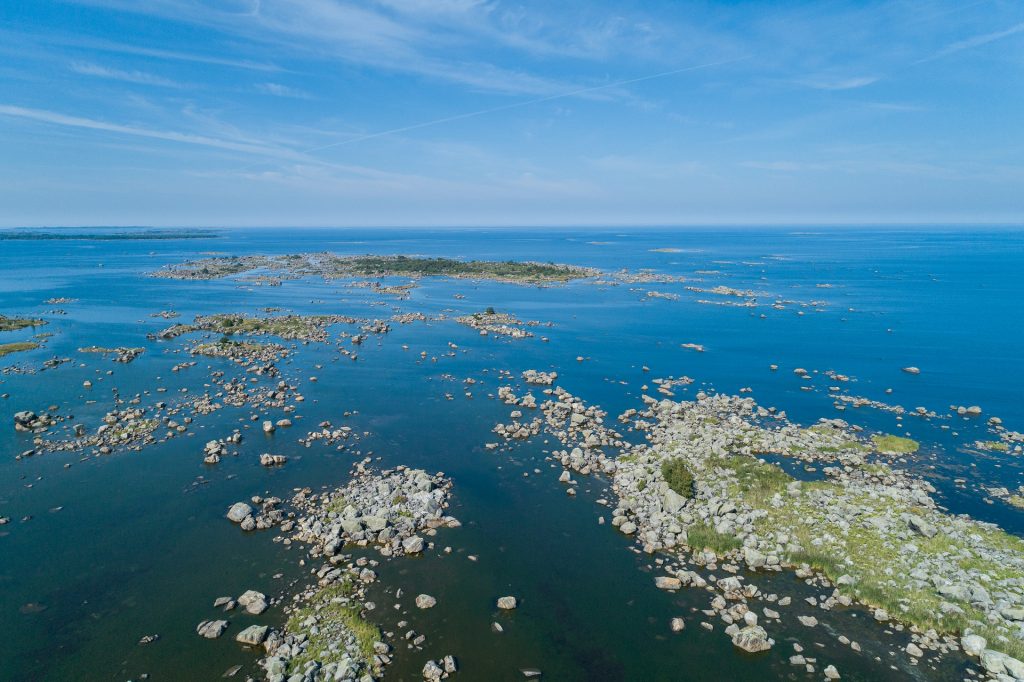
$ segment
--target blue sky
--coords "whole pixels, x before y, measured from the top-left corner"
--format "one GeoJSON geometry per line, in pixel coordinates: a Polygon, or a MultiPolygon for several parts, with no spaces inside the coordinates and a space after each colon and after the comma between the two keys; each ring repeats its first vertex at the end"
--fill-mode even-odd
{"type": "Polygon", "coordinates": [[[612,225],[739,223],[1020,222],[1024,219],[1024,4],[1018,1],[782,2],[508,2],[498,0],[87,0],[75,2],[0,2],[0,225],[612,225]]]}

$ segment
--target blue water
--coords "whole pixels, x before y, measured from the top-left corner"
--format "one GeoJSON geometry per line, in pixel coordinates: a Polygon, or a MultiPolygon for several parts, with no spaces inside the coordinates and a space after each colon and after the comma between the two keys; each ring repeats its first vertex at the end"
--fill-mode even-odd
{"type": "MultiPolygon", "coordinates": [[[[462,662],[462,679],[517,679],[519,667],[537,666],[552,680],[692,680],[793,678],[786,644],[758,657],[738,656],[720,630],[705,632],[691,611],[708,605],[703,594],[666,595],[652,588],[648,557],[634,554],[627,540],[596,522],[603,482],[591,479],[577,500],[567,499],[539,441],[500,456],[484,449],[494,422],[508,419],[506,407],[486,397],[498,388],[497,370],[558,369],[560,385],[615,414],[639,404],[640,386],[654,377],[688,375],[697,381],[677,397],[711,389],[732,393],[749,386],[759,403],[784,409],[795,422],[838,416],[871,430],[911,435],[923,450],[907,464],[932,479],[942,505],[1024,534],[1021,512],[1000,502],[987,503],[981,486],[1024,484],[1018,457],[973,451],[971,442],[990,439],[984,419],[999,415],[1009,429],[1023,430],[1024,232],[1011,230],[825,228],[814,230],[744,229],[432,230],[225,230],[210,240],[126,241],[0,241],[0,313],[45,318],[46,327],[0,334],[0,344],[50,332],[41,349],[0,358],[0,365],[38,369],[47,357],[73,357],[73,362],[33,374],[0,374],[0,475],[0,549],[0,678],[34,680],[209,679],[238,663],[253,673],[255,656],[226,637],[211,643],[194,635],[195,624],[214,615],[213,598],[254,588],[281,595],[308,570],[297,565],[302,552],[272,542],[272,533],[244,535],[222,518],[227,505],[255,494],[287,496],[294,487],[341,485],[355,456],[325,447],[301,448],[293,441],[325,418],[369,433],[356,447],[387,465],[406,464],[444,471],[455,479],[454,512],[466,525],[438,536],[454,553],[388,563],[374,597],[386,631],[402,616],[429,636],[424,652],[400,651],[387,679],[416,679],[426,659],[454,653],[462,662]],[[92,459],[62,452],[15,461],[32,439],[9,428],[14,411],[52,406],[91,426],[112,406],[112,387],[125,397],[164,386],[167,393],[142,395],[143,404],[201,390],[213,360],[175,374],[169,368],[187,358],[181,342],[150,342],[145,336],[172,323],[149,315],[174,308],[185,322],[204,312],[258,312],[268,305],[296,312],[389,317],[395,309],[453,316],[490,307],[554,324],[533,339],[513,341],[484,337],[449,320],[405,325],[361,348],[358,363],[339,357],[334,344],[301,346],[283,370],[307,397],[296,427],[268,442],[249,428],[240,455],[211,468],[202,465],[202,443],[248,425],[249,410],[224,410],[196,420],[190,435],[136,452],[92,459]],[[405,302],[315,279],[257,288],[238,281],[182,282],[145,277],[153,269],[207,253],[278,254],[327,250],[345,254],[409,254],[564,262],[610,270],[645,268],[690,279],[682,284],[569,285],[543,288],[426,278],[405,302]],[[697,299],[730,300],[685,289],[718,285],[759,291],[759,300],[821,301],[823,305],[744,308],[701,305],[697,299]],[[922,405],[947,418],[927,421],[867,408],[836,411],[826,389],[835,384],[845,393],[911,408],[922,405]],[[524,602],[504,636],[489,632],[494,596],[517,593],[524,602]],[[146,346],[146,353],[129,366],[75,352],[84,345],[146,346]],[[396,613],[393,587],[438,596],[439,607],[423,613],[396,613]],[[286,467],[268,472],[254,460],[270,448],[292,458],[286,467]],[[981,405],[980,420],[949,416],[949,405],[981,405]],[[688,617],[687,631],[672,637],[665,624],[677,614],[688,617]],[[679,301],[646,297],[650,290],[679,294],[679,301]],[[823,375],[829,369],[853,378],[840,385],[823,375]],[[816,373],[809,383],[792,374],[797,366],[816,373]],[[51,296],[79,299],[66,305],[44,305],[51,296]],[[161,640],[142,648],[137,640],[155,632],[161,640]],[[681,348],[681,343],[704,344],[704,354],[681,348]],[[465,399],[462,379],[479,380],[465,399]],[[909,364],[922,368],[916,377],[900,371],[909,364]],[[461,350],[447,358],[449,341],[461,350]]],[[[856,609],[835,616],[837,625],[887,662],[882,666],[826,640],[819,660],[835,662],[846,679],[959,678],[962,662],[948,661],[937,669],[888,668],[887,640],[856,609]]],[[[284,619],[276,607],[261,622],[284,619]]]]}

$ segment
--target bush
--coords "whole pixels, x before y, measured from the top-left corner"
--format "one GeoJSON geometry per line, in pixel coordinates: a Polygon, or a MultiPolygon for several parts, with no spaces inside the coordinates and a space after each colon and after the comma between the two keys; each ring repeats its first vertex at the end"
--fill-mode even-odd
{"type": "Polygon", "coordinates": [[[671,489],[675,492],[687,498],[691,498],[695,495],[693,489],[694,477],[681,459],[669,459],[662,462],[661,469],[662,474],[671,489]]]}

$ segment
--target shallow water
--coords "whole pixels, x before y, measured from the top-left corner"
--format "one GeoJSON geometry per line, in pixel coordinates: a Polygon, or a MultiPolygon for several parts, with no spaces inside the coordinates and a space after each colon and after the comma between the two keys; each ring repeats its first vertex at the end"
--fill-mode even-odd
{"type": "MultiPolygon", "coordinates": [[[[222,517],[229,504],[256,494],[287,496],[294,487],[340,485],[359,451],[379,457],[382,466],[402,464],[443,471],[455,479],[453,514],[465,524],[434,539],[454,551],[383,563],[371,596],[379,606],[372,616],[388,631],[402,618],[429,637],[423,651],[400,651],[387,679],[415,680],[426,659],[455,654],[462,668],[457,679],[519,679],[522,667],[537,667],[553,680],[701,680],[818,679],[788,666],[790,638],[817,652],[821,667],[833,662],[846,679],[960,679],[964,662],[947,656],[935,670],[889,652],[903,644],[855,608],[830,615],[816,628],[770,629],[779,644],[765,655],[739,655],[716,623],[713,633],[698,626],[710,597],[697,590],[671,595],[654,589],[650,557],[636,553],[628,539],[597,522],[604,480],[584,479],[577,499],[567,498],[541,438],[503,454],[484,449],[509,408],[487,397],[499,387],[498,370],[558,369],[559,385],[614,414],[639,405],[640,386],[655,377],[688,375],[697,381],[676,397],[750,387],[759,403],[783,408],[797,422],[837,416],[873,430],[910,435],[924,446],[912,464],[934,481],[941,505],[1022,532],[1022,513],[1000,502],[986,503],[978,485],[1022,485],[1021,466],[1011,455],[973,452],[970,442],[988,439],[984,419],[921,420],[865,408],[836,411],[826,389],[948,414],[949,405],[979,405],[1013,429],[1024,429],[1022,319],[1024,232],[955,230],[828,230],[816,234],[782,230],[437,230],[231,230],[212,240],[0,242],[0,313],[44,316],[47,327],[1,334],[0,343],[53,332],[41,349],[2,358],[0,364],[38,368],[49,356],[72,357],[75,361],[41,373],[0,375],[0,489],[0,563],[0,678],[17,680],[209,679],[238,663],[255,673],[255,657],[231,639],[250,622],[281,622],[279,606],[258,618],[233,614],[227,636],[212,642],[195,636],[195,624],[216,615],[212,599],[254,588],[278,596],[303,577],[302,550],[273,543],[273,532],[245,534],[222,517]],[[185,340],[150,342],[144,336],[173,323],[149,315],[174,308],[185,322],[201,312],[258,312],[267,305],[301,313],[341,313],[386,319],[394,310],[460,314],[491,307],[554,324],[523,341],[483,337],[451,320],[397,326],[386,336],[366,340],[356,363],[339,355],[335,344],[306,344],[281,368],[306,397],[292,428],[267,437],[237,408],[197,417],[188,435],[138,451],[93,458],[61,452],[15,461],[32,437],[12,430],[13,412],[52,406],[91,426],[113,407],[113,388],[124,398],[149,390],[143,404],[203,391],[213,359],[174,374],[185,340]],[[584,282],[545,288],[426,278],[406,302],[320,280],[287,281],[280,287],[254,287],[235,280],[187,282],[148,278],[147,271],[207,252],[272,254],[322,250],[566,262],[611,269],[648,269],[690,277],[689,285],[749,288],[775,298],[824,301],[824,306],[748,309],[697,304],[698,295],[677,284],[603,286],[584,282]],[[369,434],[345,451],[294,442],[324,419],[369,434]],[[239,457],[203,466],[202,445],[238,427],[246,434],[239,457]],[[127,366],[75,350],[87,345],[147,347],[146,353],[127,366]],[[270,471],[258,465],[257,454],[270,451],[290,456],[288,465],[270,471]],[[512,614],[495,614],[495,597],[518,595],[522,606],[512,614]],[[438,607],[422,613],[410,606],[420,591],[438,597],[438,607]],[[841,633],[863,644],[860,656],[835,641],[841,633]],[[686,631],[672,635],[667,622],[677,615],[687,619],[686,631]],[[680,294],[678,301],[646,298],[650,290],[680,294]],[[828,369],[853,378],[842,385],[823,376],[828,369]],[[42,301],[63,295],[79,301],[54,307],[42,301]],[[793,375],[796,366],[816,373],[810,382],[793,375]],[[679,347],[690,342],[706,346],[704,354],[679,347]],[[161,635],[153,645],[136,644],[146,634],[161,635]],[[899,371],[910,364],[923,368],[917,377],[899,371]],[[507,626],[503,635],[490,632],[493,619],[507,626]],[[478,379],[467,399],[462,379],[478,379]]],[[[776,592],[799,590],[790,575],[761,579],[776,592]]]]}

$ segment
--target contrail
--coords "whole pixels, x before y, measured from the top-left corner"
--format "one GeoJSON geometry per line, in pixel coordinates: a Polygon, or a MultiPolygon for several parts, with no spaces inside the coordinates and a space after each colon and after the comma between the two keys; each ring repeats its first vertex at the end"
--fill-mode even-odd
{"type": "MultiPolygon", "coordinates": [[[[607,83],[532,99],[525,100],[481,110],[432,120],[373,133],[369,133],[319,146],[314,146],[300,152],[300,154],[312,154],[326,150],[336,146],[342,146],[372,139],[438,125],[497,113],[554,100],[605,90],[666,77],[725,65],[751,58],[746,56],[720,61],[712,61],[694,66],[645,76],[607,83]]],[[[257,166],[263,162],[257,162],[244,167],[243,170],[257,166]]]]}
{"type": "Polygon", "coordinates": [[[304,150],[300,153],[309,154],[340,146],[352,144],[372,139],[480,116],[498,112],[581,95],[607,89],[670,76],[697,70],[743,61],[749,56],[734,59],[714,62],[681,68],[650,75],[579,89],[567,92],[451,116],[378,132],[366,134],[333,143],[304,150]]]}

